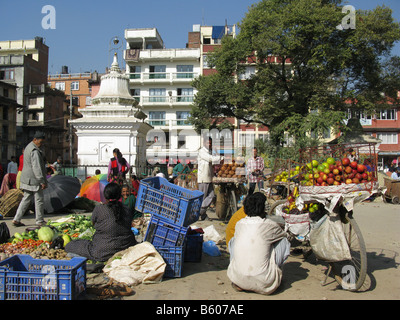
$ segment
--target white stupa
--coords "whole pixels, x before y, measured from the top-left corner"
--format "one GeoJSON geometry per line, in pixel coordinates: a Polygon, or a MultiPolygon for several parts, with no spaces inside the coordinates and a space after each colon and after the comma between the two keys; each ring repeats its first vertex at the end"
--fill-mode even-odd
{"type": "MultiPolygon", "coordinates": [[[[94,166],[89,168],[87,174],[92,175],[97,168],[95,166],[107,166],[110,159],[114,156],[112,152],[114,148],[119,148],[122,154],[132,167],[132,172],[136,174],[143,172],[144,167],[146,163],[146,136],[149,130],[154,128],[143,121],[145,115],[137,106],[136,100],[130,95],[129,88],[129,77],[121,72],[118,62],[116,53],[109,73],[101,77],[100,89],[98,93],[92,100],[92,105],[80,110],[83,117],[69,122],[77,130],[76,134],[78,138],[78,148],[77,157],[79,166],[94,166]]],[[[103,168],[101,173],[108,173],[103,168]]]]}

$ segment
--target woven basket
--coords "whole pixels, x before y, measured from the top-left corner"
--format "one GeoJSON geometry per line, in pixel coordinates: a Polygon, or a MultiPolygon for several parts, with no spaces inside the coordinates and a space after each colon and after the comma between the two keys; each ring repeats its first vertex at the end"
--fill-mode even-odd
{"type": "Polygon", "coordinates": [[[19,205],[23,197],[23,191],[19,189],[11,189],[3,195],[4,196],[0,198],[0,214],[1,214],[5,217],[11,217],[15,215],[19,205]]]}

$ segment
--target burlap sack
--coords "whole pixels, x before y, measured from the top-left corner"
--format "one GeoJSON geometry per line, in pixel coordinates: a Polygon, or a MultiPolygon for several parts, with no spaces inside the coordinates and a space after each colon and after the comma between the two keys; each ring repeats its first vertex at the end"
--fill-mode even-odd
{"type": "Polygon", "coordinates": [[[19,205],[23,197],[23,191],[19,189],[11,189],[3,195],[4,196],[0,198],[0,214],[1,214],[5,217],[12,217],[15,215],[19,205]]]}

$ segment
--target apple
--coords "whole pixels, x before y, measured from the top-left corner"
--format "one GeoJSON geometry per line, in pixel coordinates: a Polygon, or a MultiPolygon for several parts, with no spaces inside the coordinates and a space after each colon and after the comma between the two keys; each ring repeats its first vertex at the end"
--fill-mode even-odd
{"type": "Polygon", "coordinates": [[[336,175],[335,178],[336,181],[341,181],[342,180],[342,176],[338,175],[336,175]]]}
{"type": "Polygon", "coordinates": [[[312,170],[312,163],[307,163],[307,165],[306,165],[309,170],[312,170]]]}
{"type": "Polygon", "coordinates": [[[357,178],[353,178],[352,181],[353,183],[358,184],[360,183],[360,180],[357,178]]]}
{"type": "Polygon", "coordinates": [[[325,168],[329,168],[329,164],[327,162],[323,162],[322,164],[325,168]]]}
{"type": "Polygon", "coordinates": [[[353,183],[352,179],[346,179],[345,183],[348,184],[349,184],[353,183]]]}
{"type": "Polygon", "coordinates": [[[347,158],[343,158],[342,160],[342,164],[345,166],[348,166],[350,163],[350,159],[346,157],[347,158]]]}
{"type": "Polygon", "coordinates": [[[356,174],[353,173],[349,174],[347,178],[350,179],[352,179],[356,176],[354,175],[356,174]]]}
{"type": "Polygon", "coordinates": [[[357,180],[362,180],[362,175],[360,173],[356,173],[355,176],[355,178],[359,179],[357,180]]]}
{"type": "Polygon", "coordinates": [[[359,164],[355,161],[353,161],[350,163],[350,167],[353,167],[351,168],[356,169],[358,165],[359,164]]]}
{"type": "Polygon", "coordinates": [[[330,165],[329,166],[329,170],[332,172],[336,167],[336,166],[332,164],[330,165]]]}
{"type": "Polygon", "coordinates": [[[315,173],[313,177],[315,178],[313,179],[317,179],[321,176],[317,173],[315,173]]]}
{"type": "Polygon", "coordinates": [[[328,177],[327,182],[329,185],[333,185],[335,180],[334,181],[333,177],[328,177]]]}
{"type": "Polygon", "coordinates": [[[310,173],[309,175],[309,179],[307,180],[313,180],[314,176],[313,178],[313,174],[310,173]]]}
{"type": "Polygon", "coordinates": [[[340,185],[341,183],[342,182],[338,181],[335,180],[333,184],[336,185],[340,185]]]}
{"type": "Polygon", "coordinates": [[[317,160],[312,160],[311,164],[312,162],[312,167],[316,168],[317,166],[318,168],[318,164],[319,164],[317,160]]]}
{"type": "Polygon", "coordinates": [[[365,171],[366,167],[364,165],[360,164],[357,165],[357,170],[359,173],[363,173],[365,171]]]}
{"type": "Polygon", "coordinates": [[[335,159],[331,157],[327,158],[326,162],[330,165],[332,165],[336,163],[335,159]]]}
{"type": "Polygon", "coordinates": [[[334,178],[335,175],[332,173],[328,173],[328,178],[334,178]]]}
{"type": "Polygon", "coordinates": [[[321,164],[317,166],[318,171],[323,171],[325,168],[325,166],[321,164]]]}
{"type": "Polygon", "coordinates": [[[340,165],[336,167],[338,168],[337,169],[341,172],[343,171],[343,167],[344,166],[340,165]]]}
{"type": "Polygon", "coordinates": [[[330,170],[327,168],[326,167],[323,171],[323,173],[328,174],[330,173],[330,170]]]}
{"type": "Polygon", "coordinates": [[[336,168],[331,172],[335,175],[338,175],[339,174],[339,170],[336,168]]]}
{"type": "Polygon", "coordinates": [[[322,177],[320,177],[317,179],[317,183],[319,184],[322,184],[324,181],[322,177]]]}
{"type": "Polygon", "coordinates": [[[367,183],[368,181],[364,179],[360,181],[362,182],[360,183],[367,183]]]}
{"type": "Polygon", "coordinates": [[[324,181],[326,181],[328,177],[327,174],[323,173],[322,176],[321,176],[324,181]]]}
{"type": "Polygon", "coordinates": [[[323,181],[321,184],[321,186],[328,186],[327,182],[323,181]]]}
{"type": "Polygon", "coordinates": [[[367,180],[368,176],[369,175],[365,172],[363,173],[362,174],[362,178],[363,180],[367,180]]]}
{"type": "Polygon", "coordinates": [[[359,172],[355,169],[352,169],[352,173],[355,174],[359,172]]]}
{"type": "Polygon", "coordinates": [[[346,166],[344,171],[348,174],[352,173],[352,168],[350,166],[346,166]]]}

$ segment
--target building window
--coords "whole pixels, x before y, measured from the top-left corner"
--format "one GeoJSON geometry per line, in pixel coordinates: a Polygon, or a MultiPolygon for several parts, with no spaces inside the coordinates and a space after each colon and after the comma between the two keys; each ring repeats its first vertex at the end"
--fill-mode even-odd
{"type": "Polygon", "coordinates": [[[137,102],[140,102],[140,89],[131,89],[131,94],[137,102]]]}
{"type": "Polygon", "coordinates": [[[398,133],[390,133],[378,132],[377,135],[378,139],[382,140],[382,144],[398,144],[398,133]]]}
{"type": "Polygon", "coordinates": [[[77,81],[73,81],[75,82],[71,82],[71,90],[75,90],[75,91],[79,90],[79,82],[77,81]]]}
{"type": "Polygon", "coordinates": [[[55,87],[57,89],[63,91],[65,91],[65,82],[56,82],[55,87]]]}
{"type": "Polygon", "coordinates": [[[154,89],[149,89],[149,93],[150,97],[149,98],[149,102],[166,102],[166,89],[164,88],[152,88],[154,89]]]}
{"type": "Polygon", "coordinates": [[[8,120],[9,116],[8,118],[8,106],[3,106],[3,111],[2,109],[3,113],[3,120],[8,120]]]}
{"type": "Polygon", "coordinates": [[[166,112],[164,111],[150,111],[149,114],[149,124],[153,126],[165,126],[165,120],[166,112]]]}
{"type": "Polygon", "coordinates": [[[250,79],[254,74],[255,76],[256,71],[256,67],[254,66],[247,66],[246,65],[245,70],[243,73],[239,74],[239,80],[246,80],[250,79]]]}
{"type": "Polygon", "coordinates": [[[390,109],[386,110],[381,110],[381,111],[376,113],[376,119],[381,120],[396,120],[396,109],[390,109]]]}
{"type": "Polygon", "coordinates": [[[177,78],[193,78],[193,65],[177,65],[177,78]]]}
{"type": "Polygon", "coordinates": [[[5,68],[1,70],[0,71],[0,80],[14,80],[15,78],[15,72],[13,68],[5,68]]]}
{"type": "Polygon", "coordinates": [[[149,78],[152,79],[166,79],[166,66],[164,65],[153,65],[155,66],[150,66],[149,71],[150,69],[150,73],[149,78]]]}
{"type": "Polygon", "coordinates": [[[130,69],[130,79],[140,79],[141,77],[141,66],[131,66],[130,69]]]}
{"type": "Polygon", "coordinates": [[[178,126],[187,125],[191,125],[189,124],[191,123],[187,122],[187,118],[188,119],[190,115],[190,111],[177,111],[176,114],[177,124],[178,126]]]}
{"type": "Polygon", "coordinates": [[[193,102],[193,88],[178,88],[177,91],[177,102],[193,102]]]}
{"type": "Polygon", "coordinates": [[[31,97],[29,98],[28,99],[28,105],[37,105],[37,97],[31,97]]]}
{"type": "Polygon", "coordinates": [[[212,66],[213,65],[209,64],[207,55],[203,55],[203,68],[212,68],[212,66]]]}

